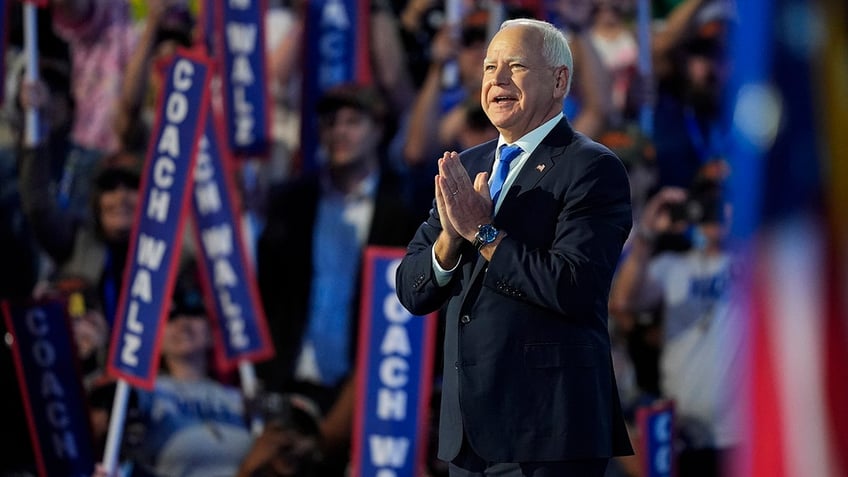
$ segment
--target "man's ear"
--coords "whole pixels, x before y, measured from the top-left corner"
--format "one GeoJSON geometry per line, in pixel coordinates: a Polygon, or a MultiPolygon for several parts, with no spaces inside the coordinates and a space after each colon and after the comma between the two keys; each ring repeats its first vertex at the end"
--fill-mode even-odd
{"type": "Polygon", "coordinates": [[[568,78],[570,73],[567,67],[562,67],[558,69],[556,77],[556,88],[565,88],[568,82],[568,78]]]}

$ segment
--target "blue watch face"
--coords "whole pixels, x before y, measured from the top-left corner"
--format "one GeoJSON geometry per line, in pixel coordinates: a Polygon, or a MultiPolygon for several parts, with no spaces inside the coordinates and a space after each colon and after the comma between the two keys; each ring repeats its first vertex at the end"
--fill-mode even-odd
{"type": "Polygon", "coordinates": [[[481,242],[485,244],[493,242],[496,239],[498,232],[491,224],[487,224],[481,226],[478,231],[478,237],[481,242]]]}

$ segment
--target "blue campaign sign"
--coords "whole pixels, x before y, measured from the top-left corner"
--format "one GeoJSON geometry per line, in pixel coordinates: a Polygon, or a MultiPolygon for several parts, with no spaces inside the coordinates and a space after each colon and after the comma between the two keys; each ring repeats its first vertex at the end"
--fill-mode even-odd
{"type": "Polygon", "coordinates": [[[654,405],[642,407],[637,410],[637,421],[639,428],[639,432],[642,437],[642,448],[640,454],[645,477],[673,477],[677,476],[674,456],[674,407],[672,401],[663,401],[654,405]]]}
{"type": "Polygon", "coordinates": [[[60,300],[25,305],[2,302],[3,314],[9,331],[13,338],[12,350],[21,396],[24,405],[39,476],[89,477],[94,469],[95,457],[87,404],[83,389],[70,329],[66,316],[66,304],[60,300]]]}
{"type": "Polygon", "coordinates": [[[318,120],[316,112],[318,101],[327,89],[338,84],[350,82],[369,83],[371,79],[369,56],[368,22],[370,7],[370,0],[312,0],[306,3],[306,20],[303,59],[304,57],[301,132],[301,145],[302,169],[306,171],[314,170],[319,165],[315,155],[318,148],[318,120]]]}
{"type": "Polygon", "coordinates": [[[365,266],[359,334],[357,372],[357,393],[352,444],[352,476],[414,477],[420,475],[428,442],[428,411],[431,394],[436,314],[421,317],[412,315],[400,304],[395,291],[395,272],[405,252],[403,248],[369,247],[365,254],[365,266]]]}
{"type": "Polygon", "coordinates": [[[194,187],[192,197],[193,212],[202,258],[200,262],[206,296],[211,298],[217,349],[220,363],[227,368],[237,366],[240,361],[257,361],[270,358],[273,353],[264,313],[259,298],[253,271],[248,261],[243,243],[238,212],[235,200],[235,187],[231,170],[231,160],[220,143],[223,136],[213,113],[207,114],[205,135],[202,137],[194,173],[194,187]]]}
{"type": "Polygon", "coordinates": [[[192,170],[199,140],[205,121],[209,102],[208,88],[211,66],[207,58],[179,50],[164,70],[164,80],[141,183],[139,202],[125,269],[124,282],[116,315],[107,367],[108,373],[140,388],[151,389],[158,368],[160,325],[169,312],[184,224],[187,213],[192,170]]]}
{"type": "Polygon", "coordinates": [[[229,146],[232,152],[239,156],[254,156],[267,154],[270,143],[270,111],[266,81],[267,73],[264,31],[264,19],[267,8],[265,0],[239,0],[222,2],[217,5],[214,13],[219,16],[217,20],[218,34],[221,44],[215,50],[221,52],[223,61],[222,80],[223,78],[229,146]]]}

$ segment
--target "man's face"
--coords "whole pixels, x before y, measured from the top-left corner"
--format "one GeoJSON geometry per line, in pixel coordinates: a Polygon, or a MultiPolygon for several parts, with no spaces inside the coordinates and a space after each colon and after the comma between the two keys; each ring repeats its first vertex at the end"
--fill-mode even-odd
{"type": "Polygon", "coordinates": [[[508,142],[512,142],[540,125],[562,109],[562,102],[565,95],[568,71],[565,67],[555,68],[548,65],[542,55],[542,36],[528,27],[514,26],[498,32],[490,43],[483,66],[483,86],[481,94],[481,103],[486,114],[508,142]]]}
{"type": "Polygon", "coordinates": [[[206,317],[202,315],[191,315],[179,314],[169,319],[165,325],[162,343],[162,354],[172,356],[186,356],[205,352],[212,345],[211,336],[211,331],[206,317]]]}
{"type": "Polygon", "coordinates": [[[721,61],[717,59],[701,55],[690,55],[686,61],[686,80],[688,102],[698,111],[709,114],[717,113],[721,105],[721,97],[724,85],[724,73],[721,61]]]}
{"type": "Polygon", "coordinates": [[[135,212],[138,200],[138,190],[122,185],[113,190],[102,192],[100,199],[100,220],[103,232],[107,239],[113,241],[127,240],[129,236],[134,222],[135,212]]]}
{"type": "Polygon", "coordinates": [[[376,156],[382,132],[381,128],[373,118],[364,112],[352,107],[341,107],[337,112],[328,114],[321,121],[321,141],[328,155],[331,166],[346,166],[376,156]]]}

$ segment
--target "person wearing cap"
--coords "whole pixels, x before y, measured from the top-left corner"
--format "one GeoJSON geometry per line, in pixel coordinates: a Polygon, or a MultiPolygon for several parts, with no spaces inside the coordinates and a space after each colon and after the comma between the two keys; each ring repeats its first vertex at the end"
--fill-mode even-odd
{"type": "MultiPolygon", "coordinates": [[[[267,202],[266,222],[257,244],[257,279],[276,353],[273,359],[257,365],[257,373],[267,390],[281,393],[298,392],[316,401],[325,415],[333,407],[353,372],[363,251],[369,245],[403,246],[415,231],[415,218],[404,201],[404,183],[385,163],[381,149],[386,115],[384,98],[371,86],[347,83],[330,88],[318,103],[321,168],[314,173],[293,179],[272,189],[267,202]]],[[[348,455],[343,451],[340,461],[342,468],[348,455]]]]}
{"type": "MultiPolygon", "coordinates": [[[[122,457],[132,468],[131,476],[146,477],[233,477],[252,444],[247,408],[241,389],[220,378],[214,367],[212,330],[200,285],[199,270],[195,260],[189,259],[182,264],[177,277],[168,318],[163,326],[161,346],[161,368],[150,391],[133,387],[123,436],[122,457]]],[[[113,391],[112,383],[104,383],[98,393],[96,412],[109,414],[104,406],[112,400],[103,398],[113,391]]]]}
{"type": "Polygon", "coordinates": [[[267,393],[262,400],[263,420],[264,424],[262,432],[256,439],[241,464],[236,477],[320,477],[315,469],[315,465],[320,456],[319,448],[321,439],[320,425],[322,416],[317,404],[307,397],[299,394],[289,394],[267,393]]]}
{"type": "Polygon", "coordinates": [[[664,187],[646,203],[611,291],[610,311],[624,330],[632,330],[634,314],[659,310],[662,317],[659,375],[661,397],[674,402],[676,431],[683,445],[675,457],[680,475],[712,477],[723,475],[729,455],[740,442],[739,409],[735,403],[742,390],[737,368],[742,359],[743,345],[738,313],[732,305],[730,290],[735,262],[725,245],[730,215],[729,204],[723,199],[722,180],[700,176],[692,188],[664,187]],[[692,247],[687,250],[657,250],[657,239],[675,228],[693,229],[692,247]]]}
{"type": "Polygon", "coordinates": [[[574,70],[567,38],[554,25],[537,19],[506,20],[489,43],[482,71],[481,104],[500,137],[462,152],[445,152],[439,161],[439,174],[434,179],[435,205],[410,242],[395,276],[398,299],[415,316],[441,310],[445,320],[444,354],[438,456],[449,464],[451,477],[494,475],[513,476],[602,477],[611,457],[632,454],[613,371],[607,312],[609,286],[632,221],[628,178],[623,164],[610,150],[572,129],[562,110],[574,70]]]}

